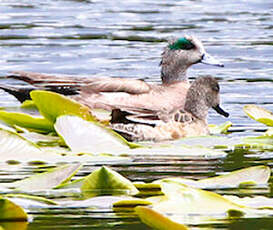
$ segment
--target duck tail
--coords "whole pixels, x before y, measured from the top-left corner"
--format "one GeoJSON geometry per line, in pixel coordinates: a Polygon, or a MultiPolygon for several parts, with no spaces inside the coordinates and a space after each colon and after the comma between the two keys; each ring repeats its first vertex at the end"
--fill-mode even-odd
{"type": "Polygon", "coordinates": [[[8,93],[12,95],[19,101],[22,103],[23,102],[26,100],[31,100],[30,93],[33,90],[42,90],[55,92],[64,95],[74,95],[78,94],[78,88],[74,87],[75,86],[71,87],[66,85],[47,85],[43,87],[25,86],[17,86],[3,85],[4,84],[0,85],[0,89],[1,89],[8,93]]]}
{"type": "Polygon", "coordinates": [[[14,96],[17,100],[21,102],[21,103],[28,99],[32,99],[30,97],[30,92],[36,88],[32,87],[17,87],[6,85],[0,85],[0,89],[1,89],[10,94],[14,96]]]}

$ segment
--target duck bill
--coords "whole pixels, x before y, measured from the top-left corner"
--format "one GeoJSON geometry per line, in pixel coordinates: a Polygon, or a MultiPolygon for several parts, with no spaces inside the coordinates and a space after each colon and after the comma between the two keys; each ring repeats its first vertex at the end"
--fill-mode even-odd
{"type": "Polygon", "coordinates": [[[218,105],[212,108],[214,109],[214,110],[221,115],[225,116],[226,117],[230,116],[228,115],[230,114],[226,112],[218,105]]]}
{"type": "Polygon", "coordinates": [[[224,64],[220,62],[212,56],[207,53],[204,53],[200,62],[204,64],[216,66],[220,67],[224,67],[224,64]]]}

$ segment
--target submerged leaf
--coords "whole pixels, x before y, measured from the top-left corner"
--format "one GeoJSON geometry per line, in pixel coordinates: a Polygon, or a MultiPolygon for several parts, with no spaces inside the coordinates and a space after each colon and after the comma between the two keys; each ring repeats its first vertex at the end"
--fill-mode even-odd
{"type": "Polygon", "coordinates": [[[89,109],[89,108],[83,105],[82,105],[75,101],[57,93],[47,91],[35,90],[31,91],[30,95],[31,97],[38,109],[41,114],[50,121],[54,123],[56,120],[58,116],[65,115],[76,115],[81,117],[86,120],[94,120],[94,117],[90,114],[89,109]]]}
{"type": "Polygon", "coordinates": [[[0,222],[7,221],[27,221],[27,215],[23,209],[19,206],[15,204],[6,198],[0,197],[0,222]]]}
{"type": "Polygon", "coordinates": [[[78,171],[81,166],[81,164],[72,164],[70,165],[65,165],[52,169],[47,172],[42,173],[31,176],[28,178],[11,183],[10,186],[16,188],[16,189],[30,192],[31,191],[40,190],[51,189],[57,186],[70,180],[73,176],[78,171]]]}
{"type": "Polygon", "coordinates": [[[270,111],[260,107],[256,105],[245,105],[244,108],[243,107],[245,113],[251,118],[255,120],[268,126],[273,126],[273,113],[270,111]]]}
{"type": "Polygon", "coordinates": [[[54,128],[52,122],[51,122],[46,119],[42,117],[37,117],[22,113],[14,112],[0,111],[0,120],[1,120],[12,126],[18,126],[31,130],[39,132],[50,132],[54,131],[54,128]]]}
{"type": "Polygon", "coordinates": [[[58,134],[62,137],[69,148],[74,152],[93,153],[91,154],[107,153],[120,154],[125,152],[129,150],[127,143],[123,138],[114,132],[110,129],[96,122],[86,121],[79,117],[75,116],[61,116],[56,120],[55,128],[58,134]]]}
{"type": "Polygon", "coordinates": [[[85,179],[81,187],[81,190],[85,197],[90,197],[99,195],[112,194],[128,194],[133,195],[137,193],[138,193],[138,191],[131,181],[130,181],[118,173],[109,168],[105,166],[102,167],[94,171],[88,176],[85,179]]]}

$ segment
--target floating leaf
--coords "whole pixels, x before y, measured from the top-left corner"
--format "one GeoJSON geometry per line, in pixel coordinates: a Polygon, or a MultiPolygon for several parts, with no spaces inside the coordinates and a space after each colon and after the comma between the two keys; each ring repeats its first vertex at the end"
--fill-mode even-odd
{"type": "Polygon", "coordinates": [[[34,101],[30,100],[25,100],[21,105],[20,107],[26,109],[37,109],[36,105],[35,105],[34,101]]]}
{"type": "Polygon", "coordinates": [[[42,173],[31,176],[30,177],[10,184],[10,186],[15,188],[19,190],[28,191],[28,192],[38,190],[52,189],[60,184],[65,183],[71,179],[74,174],[78,171],[81,166],[80,164],[73,164],[69,165],[65,165],[52,169],[47,172],[42,173]]]}
{"type": "Polygon", "coordinates": [[[12,126],[18,126],[31,130],[39,132],[50,132],[54,131],[54,128],[52,122],[51,122],[46,119],[42,117],[37,117],[22,113],[14,112],[0,111],[0,120],[1,120],[12,126]]]}
{"type": "Polygon", "coordinates": [[[244,108],[243,107],[245,113],[251,118],[255,120],[268,126],[273,126],[273,113],[270,111],[260,107],[256,105],[245,105],[244,108]]]}
{"type": "Polygon", "coordinates": [[[226,122],[220,125],[214,125],[210,124],[209,126],[209,130],[210,134],[214,134],[212,135],[219,134],[223,134],[228,132],[228,130],[232,125],[233,124],[229,121],[226,122]]]}
{"type": "Polygon", "coordinates": [[[6,198],[0,197],[0,222],[7,221],[27,221],[27,215],[23,209],[19,206],[15,204],[6,198]]]}
{"type": "Polygon", "coordinates": [[[57,93],[47,91],[36,90],[32,91],[31,91],[30,95],[32,99],[37,107],[40,113],[51,122],[55,123],[57,117],[63,115],[76,115],[81,117],[86,120],[94,120],[94,117],[90,114],[89,109],[89,108],[83,105],[82,105],[75,101],[57,93]]]}
{"type": "Polygon", "coordinates": [[[52,205],[57,205],[57,203],[55,201],[48,199],[45,198],[40,196],[36,196],[23,194],[8,194],[3,197],[12,198],[10,199],[15,198],[25,200],[37,201],[41,203],[52,205]]]}
{"type": "Polygon", "coordinates": [[[211,222],[214,219],[219,218],[227,218],[234,214],[234,215],[238,216],[239,212],[241,216],[254,210],[244,206],[234,203],[220,195],[215,193],[195,188],[192,188],[175,182],[161,183],[163,194],[164,192],[165,196],[160,196],[148,198],[153,204],[153,210],[154,210],[160,213],[165,213],[172,214],[170,217],[173,221],[184,224],[192,223],[191,224],[211,222]]]}
{"type": "Polygon", "coordinates": [[[110,129],[96,122],[86,121],[79,117],[75,116],[61,116],[56,120],[55,128],[58,134],[62,137],[69,148],[74,152],[79,152],[96,154],[101,153],[107,153],[120,154],[128,151],[129,149],[127,141],[119,135],[110,129]]]}
{"type": "Polygon", "coordinates": [[[186,230],[190,229],[188,227],[184,225],[171,220],[171,219],[156,211],[151,208],[147,207],[139,206],[135,208],[135,210],[142,222],[151,227],[154,229],[161,230],[186,230]]]}
{"type": "Polygon", "coordinates": [[[17,133],[6,130],[1,130],[0,128],[0,161],[7,161],[12,160],[23,161],[30,160],[34,158],[36,160],[42,152],[38,147],[38,146],[19,135],[17,133]]]}
{"type": "Polygon", "coordinates": [[[121,200],[114,203],[113,204],[113,210],[116,212],[125,212],[123,211],[130,212],[134,212],[134,208],[137,206],[145,206],[153,204],[149,201],[144,199],[131,198],[133,199],[121,200]]]}
{"type": "Polygon", "coordinates": [[[94,171],[88,176],[85,179],[81,187],[81,190],[85,197],[90,197],[98,195],[113,194],[128,194],[133,195],[137,193],[138,193],[138,191],[131,181],[130,181],[118,173],[109,168],[105,166],[102,167],[94,171]]]}
{"type": "Polygon", "coordinates": [[[199,180],[198,182],[206,186],[221,187],[236,187],[245,182],[252,182],[255,184],[265,184],[269,181],[271,171],[269,167],[261,165],[262,166],[255,166],[247,168],[234,171],[227,174],[215,177],[204,179],[199,180]]]}
{"type": "Polygon", "coordinates": [[[203,188],[214,188],[218,187],[222,188],[231,187],[237,187],[241,185],[242,183],[255,184],[263,184],[267,183],[270,177],[271,170],[268,166],[264,166],[262,165],[260,166],[255,166],[243,169],[238,170],[228,173],[227,174],[209,178],[198,180],[193,180],[176,177],[165,178],[160,180],[155,181],[154,183],[169,182],[173,182],[178,183],[183,185],[187,185],[192,187],[203,188]]]}

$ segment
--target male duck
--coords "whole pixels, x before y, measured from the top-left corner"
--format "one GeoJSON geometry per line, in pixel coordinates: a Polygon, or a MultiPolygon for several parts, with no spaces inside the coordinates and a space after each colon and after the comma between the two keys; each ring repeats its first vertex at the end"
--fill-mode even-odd
{"type": "Polygon", "coordinates": [[[130,112],[130,108],[118,108],[117,110],[113,110],[112,114],[111,127],[126,138],[133,141],[161,141],[177,139],[189,136],[195,136],[208,135],[209,133],[207,122],[208,109],[212,108],[222,115],[228,118],[229,114],[222,110],[220,106],[219,85],[216,79],[212,77],[203,77],[195,80],[191,85],[187,93],[184,107],[171,112],[165,111],[155,111],[157,110],[149,111],[142,111],[143,113],[139,114],[134,107],[130,112]]]}
{"type": "Polygon", "coordinates": [[[0,88],[14,95],[21,102],[29,98],[29,91],[35,89],[42,89],[49,90],[69,95],[77,101],[86,105],[92,108],[98,108],[110,110],[119,107],[132,107],[145,109],[154,111],[154,110],[170,112],[184,107],[185,100],[187,91],[190,85],[187,76],[187,69],[192,65],[198,63],[210,64],[217,66],[224,66],[206,52],[201,42],[196,37],[186,35],[185,37],[171,40],[162,53],[161,68],[161,74],[162,84],[148,84],[141,80],[118,78],[82,78],[70,76],[58,76],[28,72],[15,72],[8,77],[14,78],[25,81],[34,86],[34,88],[20,89],[4,85],[0,86],[0,88]],[[126,94],[119,94],[123,92],[126,94]]]}

